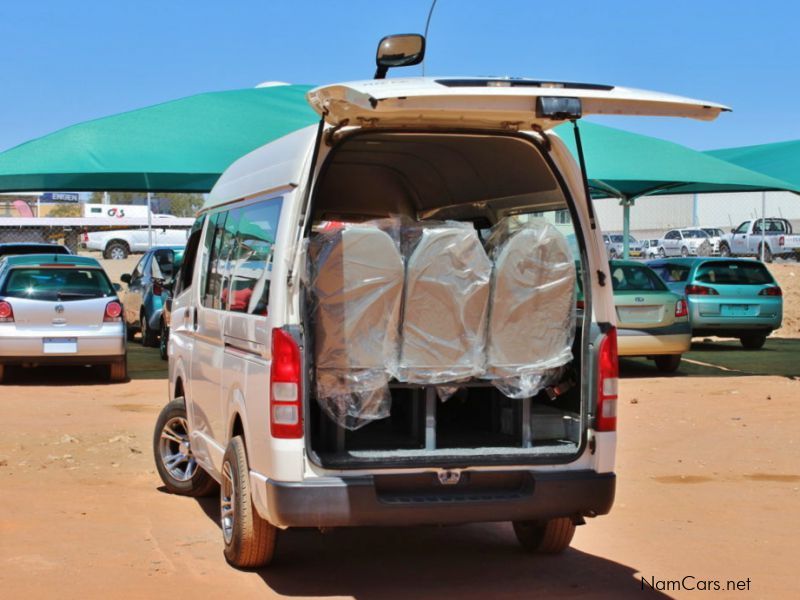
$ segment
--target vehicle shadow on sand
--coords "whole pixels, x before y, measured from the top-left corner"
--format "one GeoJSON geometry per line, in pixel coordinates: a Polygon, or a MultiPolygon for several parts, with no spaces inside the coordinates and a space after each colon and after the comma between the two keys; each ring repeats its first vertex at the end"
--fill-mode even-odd
{"type": "Polygon", "coordinates": [[[700,376],[704,377],[769,376],[800,377],[800,338],[768,338],[763,348],[756,350],[749,350],[742,347],[738,340],[712,340],[697,338],[692,343],[691,350],[683,356],[680,367],[676,373],[664,374],[657,370],[653,361],[640,358],[620,358],[620,374],[621,378],[646,377],[685,377],[700,376]]]}
{"type": "MultiPolygon", "coordinates": [[[[644,590],[636,568],[574,549],[557,556],[527,554],[518,546],[509,523],[490,523],[453,526],[425,526],[386,528],[339,528],[324,534],[314,529],[280,531],[275,559],[270,566],[256,571],[270,589],[285,596],[352,596],[358,599],[458,598],[462,599],[558,597],[640,598],[644,590]]],[[[219,502],[212,497],[198,500],[206,515],[218,524],[219,502]]],[[[649,597],[668,597],[645,586],[649,597]]]]}

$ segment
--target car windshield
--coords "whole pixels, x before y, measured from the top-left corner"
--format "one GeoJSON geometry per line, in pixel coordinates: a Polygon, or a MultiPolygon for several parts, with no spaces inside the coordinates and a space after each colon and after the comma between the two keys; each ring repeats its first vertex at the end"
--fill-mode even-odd
{"type": "Polygon", "coordinates": [[[0,291],[0,296],[53,301],[66,301],[108,297],[112,297],[116,295],[107,276],[101,269],[93,268],[58,268],[37,267],[33,268],[16,268],[11,271],[0,291]]]}
{"type": "Polygon", "coordinates": [[[724,285],[728,284],[739,285],[762,285],[775,283],[766,267],[762,264],[754,261],[714,261],[705,263],[698,267],[695,278],[698,282],[724,285]]]}
{"type": "Polygon", "coordinates": [[[177,272],[182,262],[184,248],[172,250],[159,250],[154,253],[153,268],[153,277],[160,279],[171,279],[177,272]]]}
{"type": "Polygon", "coordinates": [[[20,255],[41,254],[55,254],[64,255],[69,254],[69,250],[64,246],[53,244],[10,244],[8,245],[0,246],[0,256],[20,255]]]}
{"type": "Polygon", "coordinates": [[[678,283],[687,281],[690,270],[691,270],[689,266],[676,264],[663,263],[656,265],[652,265],[652,268],[663,281],[667,283],[678,283]]]}
{"type": "Polygon", "coordinates": [[[710,236],[703,230],[683,230],[682,233],[684,238],[698,239],[699,238],[707,238],[710,236]]]}
{"type": "Polygon", "coordinates": [[[650,268],[643,265],[617,265],[611,264],[611,274],[612,286],[614,291],[666,291],[666,286],[650,268]]]}

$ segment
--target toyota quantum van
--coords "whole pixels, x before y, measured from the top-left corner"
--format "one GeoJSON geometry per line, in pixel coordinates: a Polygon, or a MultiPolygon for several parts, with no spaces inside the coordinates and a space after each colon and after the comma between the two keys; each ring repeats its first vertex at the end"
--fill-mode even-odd
{"type": "Polygon", "coordinates": [[[306,96],[321,121],[259,148],[234,163],[219,179],[191,232],[175,287],[168,349],[170,400],[156,422],[154,449],[158,471],[169,491],[198,497],[218,492],[225,557],[236,567],[260,566],[272,560],[278,531],[293,527],[317,528],[511,521],[520,544],[529,551],[555,553],[568,547],[577,524],[609,512],[614,500],[617,384],[615,315],[606,252],[579,166],[552,127],[587,114],[659,115],[712,120],[725,108],[717,104],[611,86],[510,79],[380,78],[319,87],[306,96]],[[584,300],[576,311],[578,279],[584,300]]]}

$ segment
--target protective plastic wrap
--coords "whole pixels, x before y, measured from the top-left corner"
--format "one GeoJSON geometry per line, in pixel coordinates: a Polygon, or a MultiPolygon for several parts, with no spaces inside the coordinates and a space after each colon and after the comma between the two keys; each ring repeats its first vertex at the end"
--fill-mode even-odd
{"type": "Polygon", "coordinates": [[[404,227],[404,246],[414,248],[407,256],[406,284],[401,332],[401,346],[399,366],[395,374],[399,381],[428,385],[453,382],[479,375],[483,372],[488,304],[492,266],[472,224],[449,222],[426,222],[404,227]]]}
{"type": "Polygon", "coordinates": [[[392,400],[388,388],[389,374],[395,370],[399,351],[398,324],[402,297],[404,269],[394,222],[385,220],[360,224],[341,224],[327,229],[312,239],[308,248],[312,316],[315,338],[316,393],[321,408],[339,425],[352,430],[389,415],[392,400]]]}
{"type": "Polygon", "coordinates": [[[566,238],[555,226],[539,218],[523,223],[512,217],[501,220],[494,227],[486,243],[495,264],[491,294],[485,378],[493,380],[493,384],[505,395],[514,398],[523,398],[535,395],[572,359],[571,349],[575,334],[576,266],[566,238]]]}

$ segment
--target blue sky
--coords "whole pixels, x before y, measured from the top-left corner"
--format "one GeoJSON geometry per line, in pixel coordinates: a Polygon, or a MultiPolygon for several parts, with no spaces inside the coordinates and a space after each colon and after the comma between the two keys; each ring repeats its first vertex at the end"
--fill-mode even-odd
{"type": "MultiPolygon", "coordinates": [[[[0,2],[0,150],[71,124],[204,91],[249,87],[267,79],[300,83],[323,83],[372,77],[375,51],[377,40],[386,33],[422,31],[430,0],[403,0],[398,2],[297,0],[285,2],[258,0],[139,0],[135,2],[36,0],[0,2]]],[[[439,0],[431,23],[426,70],[429,75],[509,75],[616,84],[663,91],[730,104],[735,110],[711,123],[669,119],[621,118],[595,120],[703,149],[800,138],[800,49],[797,32],[800,2],[785,0],[629,1],[439,0]]],[[[396,72],[419,74],[417,67],[396,72]]]]}

